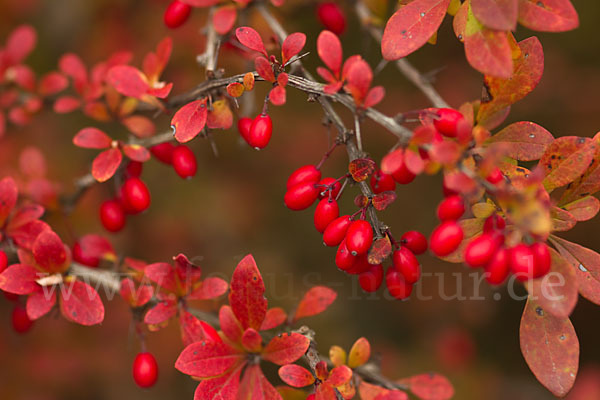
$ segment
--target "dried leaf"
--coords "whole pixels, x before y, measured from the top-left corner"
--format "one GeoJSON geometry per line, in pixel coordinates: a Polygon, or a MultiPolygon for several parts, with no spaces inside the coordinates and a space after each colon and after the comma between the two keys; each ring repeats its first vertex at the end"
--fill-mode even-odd
{"type": "Polygon", "coordinates": [[[373,196],[372,201],[373,206],[376,210],[380,211],[384,210],[396,200],[397,196],[396,192],[392,191],[386,191],[377,194],[373,196]]]}
{"type": "Polygon", "coordinates": [[[359,158],[361,159],[356,159],[350,162],[348,169],[353,178],[357,182],[361,182],[367,179],[371,175],[375,172],[376,168],[376,163],[371,159],[359,158]]]}
{"type": "Polygon", "coordinates": [[[368,254],[368,263],[372,265],[380,264],[390,255],[392,251],[392,247],[391,242],[387,235],[382,238],[375,240],[368,254]]]}
{"type": "Polygon", "coordinates": [[[226,89],[228,94],[233,97],[235,98],[239,97],[243,94],[245,89],[243,85],[241,83],[237,82],[232,82],[234,83],[229,84],[226,89]]]}

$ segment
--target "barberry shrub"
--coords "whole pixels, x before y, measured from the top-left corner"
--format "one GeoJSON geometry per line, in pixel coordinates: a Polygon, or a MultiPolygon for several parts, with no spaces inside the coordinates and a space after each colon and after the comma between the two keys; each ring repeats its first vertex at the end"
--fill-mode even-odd
{"type": "MultiPolygon", "coordinates": [[[[140,61],[133,54],[148,49],[148,41],[139,41],[140,48],[125,52],[120,45],[88,69],[88,53],[56,53],[56,69],[40,74],[28,58],[39,38],[33,25],[15,25],[0,48],[0,136],[7,153],[19,153],[18,166],[4,163],[0,183],[0,287],[11,304],[12,329],[20,335],[35,329],[36,321],[50,313],[82,326],[97,326],[105,320],[105,303],[117,292],[132,312],[132,325],[140,352],[132,358],[131,379],[141,388],[150,388],[175,369],[197,381],[193,399],[364,399],[451,399],[456,391],[448,378],[411,363],[407,378],[389,378],[369,340],[360,336],[347,350],[334,343],[325,354],[324,339],[348,333],[329,307],[335,302],[351,309],[350,298],[323,284],[303,285],[301,299],[290,305],[291,289],[270,304],[268,286],[254,258],[237,242],[206,247],[210,261],[227,252],[236,262],[215,262],[208,276],[197,258],[178,253],[187,241],[169,219],[184,221],[196,212],[218,220],[249,220],[248,237],[262,232],[251,212],[265,218],[286,208],[299,213],[285,230],[300,230],[303,218],[318,232],[309,240],[292,240],[281,248],[301,247],[301,253],[312,253],[322,242],[326,248],[318,265],[303,264],[304,273],[335,270],[346,285],[358,284],[364,300],[379,295],[403,308],[418,307],[424,276],[432,274],[430,255],[475,270],[481,283],[527,294],[519,332],[520,350],[533,375],[555,396],[564,397],[576,383],[581,347],[570,317],[580,296],[600,305],[600,254],[561,236],[581,222],[592,220],[600,210],[600,135],[555,136],[536,122],[509,120],[511,110],[539,85],[546,67],[541,39],[521,31],[564,32],[579,27],[578,14],[569,0],[416,0],[399,2],[390,9],[384,0],[305,2],[262,1],[177,0],[145,10],[151,28],[162,36],[140,61]],[[467,65],[483,75],[482,96],[453,105],[405,58],[425,46],[447,39],[441,24],[449,18],[456,37],[463,46],[467,65]],[[433,221],[424,233],[403,221],[382,221],[407,197],[425,198],[414,183],[438,176],[440,198],[420,204],[415,216],[433,221]],[[381,71],[389,64],[388,73],[408,78],[428,99],[416,109],[400,109],[402,95],[381,71]],[[271,172],[229,185],[216,165],[232,170],[241,157],[245,165],[237,173],[245,176],[270,153],[277,153],[271,172]],[[164,362],[149,336],[176,324],[179,338],[167,348],[177,348],[175,365],[164,362]],[[283,168],[289,177],[278,181],[276,212],[254,200],[263,180],[283,168]],[[295,119],[323,121],[328,143],[310,148],[300,143],[317,132],[305,131],[293,138],[295,119]],[[78,112],[77,126],[69,135],[37,122],[78,112]],[[159,237],[168,254],[177,254],[170,263],[141,261],[157,254],[144,242],[150,233],[159,237]],[[66,169],[86,171],[71,188],[51,171],[54,158],[68,164],[66,169]],[[203,185],[202,199],[184,195],[182,202],[169,210],[165,201],[187,185],[203,185]],[[98,188],[103,191],[94,210],[95,228],[89,230],[80,209],[88,211],[85,199],[98,188]],[[236,137],[238,147],[224,146],[229,166],[217,159],[222,130],[236,137]],[[320,32],[300,24],[290,14],[308,8],[320,32]],[[369,49],[353,55],[353,29],[364,31],[369,49]],[[326,331],[311,328],[311,317],[328,312],[326,331]],[[55,155],[48,142],[68,142],[73,153],[55,155]],[[185,74],[194,56],[206,75],[185,74]],[[298,106],[297,95],[308,96],[310,112],[298,106]],[[206,197],[221,208],[221,217],[206,207],[206,197]],[[281,109],[303,115],[282,117],[281,109]],[[45,139],[27,130],[44,130],[45,139]],[[207,153],[196,144],[208,140],[207,153]],[[376,141],[376,134],[394,139],[376,141]]],[[[442,364],[458,365],[473,355],[473,342],[460,331],[441,336],[438,347],[442,364]]],[[[214,232],[200,228],[207,244],[214,232]]],[[[411,320],[392,326],[400,332],[411,320]]],[[[364,328],[360,313],[356,313],[357,326],[364,328]]]]}

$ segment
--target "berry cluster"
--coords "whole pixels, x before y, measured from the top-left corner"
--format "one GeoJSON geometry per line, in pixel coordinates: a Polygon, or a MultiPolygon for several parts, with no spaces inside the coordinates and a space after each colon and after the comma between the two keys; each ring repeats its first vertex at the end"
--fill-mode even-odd
{"type": "Polygon", "coordinates": [[[240,118],[238,122],[238,130],[242,138],[252,147],[258,150],[265,148],[268,144],[272,135],[272,121],[269,115],[265,113],[261,113],[253,119],[246,117],[240,118]]]}
{"type": "Polygon", "coordinates": [[[457,250],[464,237],[463,230],[457,221],[465,213],[465,208],[462,196],[454,194],[447,197],[440,203],[437,209],[437,215],[441,223],[433,231],[430,237],[430,246],[431,250],[436,256],[441,257],[447,256],[457,250]]]}
{"type": "Polygon", "coordinates": [[[107,200],[102,203],[100,209],[100,219],[104,228],[111,232],[118,232],[125,226],[127,213],[131,215],[140,213],[144,211],[150,206],[151,200],[150,193],[145,183],[136,174],[141,171],[141,168],[135,170],[133,175],[129,175],[131,172],[129,167],[126,172],[127,177],[120,189],[117,198],[107,200]]]}

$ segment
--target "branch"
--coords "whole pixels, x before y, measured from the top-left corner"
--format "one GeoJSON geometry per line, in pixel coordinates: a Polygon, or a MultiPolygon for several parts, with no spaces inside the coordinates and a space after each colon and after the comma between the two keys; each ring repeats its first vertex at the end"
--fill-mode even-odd
{"type": "MultiPolygon", "coordinates": [[[[434,106],[438,108],[450,108],[449,104],[445,101],[426,78],[414,67],[410,64],[406,58],[402,58],[394,62],[396,66],[405,76],[405,77],[421,90],[425,96],[429,99],[434,106]]],[[[374,39],[380,44],[383,36],[381,29],[370,24],[371,15],[362,1],[355,1],[355,10],[360,20],[374,39]]]]}

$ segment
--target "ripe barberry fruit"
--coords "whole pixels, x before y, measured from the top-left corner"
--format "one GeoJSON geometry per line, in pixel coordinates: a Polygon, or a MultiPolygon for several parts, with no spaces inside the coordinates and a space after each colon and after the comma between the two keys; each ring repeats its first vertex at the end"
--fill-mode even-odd
{"type": "Polygon", "coordinates": [[[406,247],[401,247],[401,248],[393,252],[392,261],[393,261],[393,265],[402,275],[404,279],[407,283],[412,284],[416,283],[420,279],[421,273],[421,269],[418,261],[414,254],[406,247]]]}
{"type": "Polygon", "coordinates": [[[248,142],[250,133],[250,129],[253,121],[254,120],[248,117],[243,117],[238,120],[238,122],[237,127],[241,137],[247,142],[248,142]]]}
{"type": "Polygon", "coordinates": [[[173,151],[172,158],[172,164],[175,171],[180,177],[186,179],[195,176],[197,169],[197,165],[196,156],[188,146],[184,145],[177,145],[173,151]]]}
{"type": "Polygon", "coordinates": [[[33,321],[29,319],[25,308],[19,305],[16,305],[12,313],[12,325],[15,332],[22,334],[27,332],[33,326],[33,321]]]}
{"type": "Polygon", "coordinates": [[[347,248],[345,238],[340,244],[336,253],[335,259],[335,263],[337,267],[341,270],[345,271],[351,268],[355,262],[357,257],[351,254],[351,253],[347,248]]]}
{"type": "Polygon", "coordinates": [[[128,179],[130,177],[134,177],[138,178],[141,176],[143,169],[143,163],[136,161],[129,161],[125,169],[125,175],[128,179]]]}
{"type": "Polygon", "coordinates": [[[454,221],[447,221],[435,228],[430,237],[429,244],[432,252],[439,257],[444,257],[455,251],[459,246],[463,239],[464,234],[460,225],[454,221]]]}
{"type": "Polygon", "coordinates": [[[373,241],[373,230],[370,223],[364,220],[357,220],[352,222],[348,228],[346,235],[346,248],[354,255],[365,254],[370,248],[373,241]]]}
{"type": "Polygon", "coordinates": [[[148,388],[152,386],[156,383],[158,376],[158,366],[156,360],[152,354],[147,352],[137,354],[134,360],[132,371],[134,380],[139,387],[148,388]]]}
{"type": "Polygon", "coordinates": [[[444,197],[448,197],[456,195],[458,195],[458,192],[448,187],[445,180],[444,180],[442,185],[443,193],[444,197]]]}
{"type": "Polygon", "coordinates": [[[293,187],[286,192],[284,198],[284,202],[287,207],[292,210],[296,210],[296,211],[305,209],[311,206],[317,198],[319,192],[314,183],[307,182],[299,184],[293,187]]]}
{"type": "Polygon", "coordinates": [[[465,210],[464,201],[460,195],[454,195],[446,198],[440,203],[437,209],[437,214],[438,218],[442,221],[456,221],[464,214],[465,210]]]}
{"type": "Polygon", "coordinates": [[[521,243],[510,249],[509,262],[510,269],[519,281],[526,281],[533,278],[534,274],[534,256],[530,247],[525,244],[521,243]]]}
{"type": "Polygon", "coordinates": [[[483,230],[486,234],[495,230],[502,231],[506,226],[506,222],[504,218],[497,214],[493,214],[486,219],[484,223],[483,230]]]}
{"type": "Polygon", "coordinates": [[[396,184],[392,175],[385,174],[381,170],[377,170],[371,177],[370,181],[370,185],[374,193],[377,194],[387,191],[394,191],[396,187],[396,184]]]}
{"type": "Polygon", "coordinates": [[[327,177],[318,182],[319,195],[319,199],[322,199],[326,197],[330,197],[330,191],[331,193],[331,198],[336,199],[341,189],[341,182],[331,177],[327,177]]]}
{"type": "Polygon", "coordinates": [[[551,257],[550,251],[548,247],[545,243],[540,242],[536,242],[530,246],[531,251],[533,255],[534,266],[533,269],[533,278],[538,278],[543,276],[547,274],[550,270],[552,262],[551,257]]]}
{"type": "Polygon", "coordinates": [[[126,211],[133,214],[145,211],[150,206],[151,200],[150,193],[144,182],[138,178],[130,178],[126,180],[121,189],[121,194],[124,207],[126,211]]]}
{"type": "Polygon", "coordinates": [[[408,298],[412,294],[413,285],[408,283],[397,269],[392,266],[390,266],[387,271],[385,276],[386,280],[386,284],[388,292],[396,299],[401,300],[408,298]]]}
{"type": "Polygon", "coordinates": [[[151,147],[150,150],[152,154],[156,159],[165,164],[171,165],[173,152],[176,146],[170,142],[164,142],[166,143],[161,143],[151,147]]]}
{"type": "Polygon", "coordinates": [[[323,233],[328,226],[332,222],[339,217],[339,207],[337,201],[333,200],[325,199],[321,199],[317,205],[314,215],[314,223],[315,227],[319,233],[323,233]]]}
{"type": "Polygon", "coordinates": [[[85,253],[79,241],[76,241],[73,246],[72,251],[72,257],[74,261],[87,266],[94,268],[98,267],[100,263],[100,258],[96,256],[91,256],[85,253]]]}
{"type": "Polygon", "coordinates": [[[1,250],[0,251],[0,273],[2,273],[8,266],[8,258],[5,252],[1,250]]]}
{"type": "Polygon", "coordinates": [[[400,167],[392,174],[393,179],[398,183],[401,184],[408,184],[412,182],[415,178],[417,176],[412,172],[410,171],[406,165],[407,164],[403,162],[400,167]]]}
{"type": "Polygon", "coordinates": [[[458,111],[453,109],[447,108],[442,108],[437,111],[438,118],[434,120],[434,125],[439,132],[443,135],[451,138],[456,137],[458,132],[457,128],[460,121],[464,119],[463,115],[458,111]]]}
{"type": "Polygon", "coordinates": [[[104,228],[111,232],[117,232],[121,230],[125,225],[126,219],[125,212],[120,202],[115,200],[108,200],[103,202],[100,208],[100,217],[102,224],[104,228]]]}
{"type": "Polygon", "coordinates": [[[320,3],[317,7],[317,16],[319,20],[324,27],[337,35],[341,35],[345,31],[346,25],[346,19],[345,15],[343,11],[337,3],[333,2],[326,2],[320,3]]]}
{"type": "Polygon", "coordinates": [[[505,281],[508,276],[509,272],[509,251],[504,248],[499,248],[492,257],[490,261],[485,267],[485,278],[487,282],[493,285],[499,285],[505,281]]]}
{"type": "Polygon", "coordinates": [[[164,16],[164,22],[167,27],[173,29],[178,27],[184,24],[189,17],[191,10],[191,6],[178,0],[175,0],[170,3],[165,11],[164,16]]]}
{"type": "Polygon", "coordinates": [[[271,138],[272,134],[272,121],[269,115],[265,114],[260,114],[253,120],[247,141],[249,145],[256,149],[261,149],[265,148],[268,144],[271,138]]]}
{"type": "Polygon", "coordinates": [[[366,292],[373,292],[377,291],[381,284],[383,280],[384,273],[383,266],[380,264],[376,265],[372,265],[367,271],[363,272],[359,275],[359,283],[362,289],[366,292]]]}
{"type": "Polygon", "coordinates": [[[417,231],[408,231],[402,235],[401,240],[402,245],[406,247],[411,250],[414,254],[418,255],[423,253],[427,250],[428,246],[427,240],[425,236],[421,232],[417,231]]]}
{"type": "Polygon", "coordinates": [[[488,264],[498,249],[499,244],[497,239],[491,234],[485,233],[471,240],[466,247],[464,253],[464,260],[467,265],[474,268],[478,267],[482,267],[488,264]]]}
{"type": "Polygon", "coordinates": [[[486,178],[486,180],[490,183],[495,185],[499,183],[504,180],[504,176],[502,172],[499,168],[495,168],[486,178]]]}
{"type": "Polygon", "coordinates": [[[368,256],[366,253],[357,256],[353,265],[348,269],[345,272],[352,275],[357,275],[367,271],[371,268],[372,265],[368,263],[368,256]]]}
{"type": "Polygon", "coordinates": [[[286,188],[289,189],[298,184],[307,182],[312,183],[317,183],[321,178],[321,171],[311,164],[303,166],[295,170],[289,177],[286,184],[286,188]]]}
{"type": "Polygon", "coordinates": [[[349,215],[345,215],[337,218],[330,223],[326,228],[323,235],[323,241],[325,245],[334,247],[338,245],[343,241],[349,227],[352,221],[349,215]]]}

